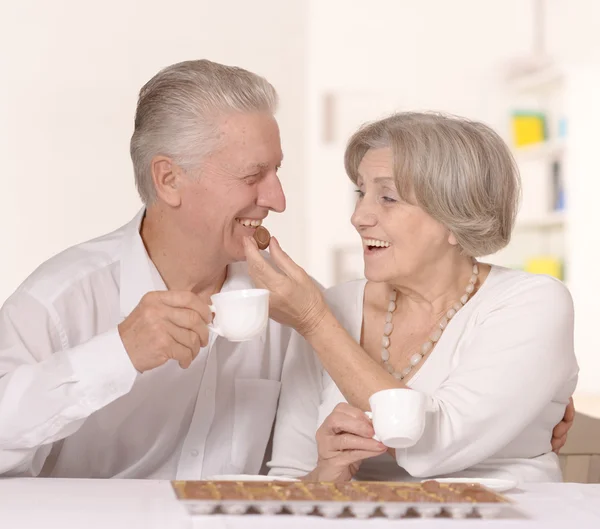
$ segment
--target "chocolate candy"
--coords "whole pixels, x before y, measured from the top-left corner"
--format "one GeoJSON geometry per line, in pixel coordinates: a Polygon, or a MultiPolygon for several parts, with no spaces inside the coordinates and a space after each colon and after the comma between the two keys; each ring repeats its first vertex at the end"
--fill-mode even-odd
{"type": "Polygon", "coordinates": [[[256,241],[259,249],[264,251],[269,245],[270,241],[270,237],[271,237],[269,232],[266,228],[262,226],[258,226],[255,230],[253,236],[254,240],[256,241]]]}
{"type": "Polygon", "coordinates": [[[434,493],[438,492],[440,489],[440,483],[434,480],[428,480],[423,482],[422,482],[421,486],[424,491],[434,493]]]}
{"type": "Polygon", "coordinates": [[[299,501],[340,501],[344,502],[359,501],[363,502],[448,503],[502,503],[507,501],[501,496],[477,484],[461,483],[440,483],[432,480],[422,483],[415,482],[407,483],[362,482],[358,481],[337,483],[321,482],[253,482],[239,481],[235,482],[209,481],[174,481],[173,486],[179,499],[255,501],[274,500],[294,502],[299,501]]]}

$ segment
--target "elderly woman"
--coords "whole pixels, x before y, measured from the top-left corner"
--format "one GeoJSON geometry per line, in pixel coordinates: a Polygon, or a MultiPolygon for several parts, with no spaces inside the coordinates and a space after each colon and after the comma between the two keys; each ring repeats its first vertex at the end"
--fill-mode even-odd
{"type": "Polygon", "coordinates": [[[551,447],[552,427],[560,421],[576,384],[578,368],[573,349],[573,304],[568,290],[555,279],[477,262],[476,257],[492,254],[507,245],[511,236],[519,193],[519,174],[508,148],[496,133],[481,123],[433,114],[400,113],[361,128],[350,140],[345,155],[346,172],[357,187],[357,204],[351,220],[363,241],[366,278],[330,288],[324,298],[306,273],[292,261],[272,238],[271,255],[278,271],[265,260],[250,239],[244,244],[254,282],[272,291],[272,317],[295,328],[299,334],[288,352],[276,429],[271,473],[322,480],[350,479],[358,470],[360,479],[399,480],[446,476],[511,477],[520,481],[560,481],[559,461],[551,447]],[[393,452],[372,438],[374,431],[364,412],[369,410],[369,397],[380,390],[403,387],[428,395],[432,406],[423,434],[414,446],[393,452]]]}

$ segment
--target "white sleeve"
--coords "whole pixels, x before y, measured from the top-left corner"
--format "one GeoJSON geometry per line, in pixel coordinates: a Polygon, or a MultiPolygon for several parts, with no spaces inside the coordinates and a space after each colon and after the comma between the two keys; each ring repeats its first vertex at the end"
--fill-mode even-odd
{"type": "MultiPolygon", "coordinates": [[[[428,477],[456,472],[474,465],[492,456],[513,440],[563,391],[565,396],[565,404],[576,383],[578,369],[573,346],[574,311],[570,293],[561,283],[541,276],[529,289],[506,296],[480,320],[471,332],[457,365],[448,378],[431,396],[435,412],[428,413],[424,435],[413,447],[396,451],[397,463],[414,477],[428,477]]],[[[548,431],[548,452],[551,435],[548,431]]]]}
{"type": "Polygon", "coordinates": [[[283,367],[281,391],[275,425],[272,459],[268,464],[271,470],[268,474],[295,478],[304,476],[315,468],[317,461],[317,448],[315,434],[317,427],[318,413],[323,385],[323,369],[310,345],[294,331],[290,340],[283,367]]]}
{"type": "Polygon", "coordinates": [[[0,475],[38,475],[50,451],[52,443],[73,434],[93,412],[105,406],[130,390],[137,374],[126,352],[116,329],[97,336],[86,343],[70,349],[66,348],[66,334],[58,321],[52,317],[48,310],[26,293],[20,292],[6,302],[0,311],[0,475]]]}

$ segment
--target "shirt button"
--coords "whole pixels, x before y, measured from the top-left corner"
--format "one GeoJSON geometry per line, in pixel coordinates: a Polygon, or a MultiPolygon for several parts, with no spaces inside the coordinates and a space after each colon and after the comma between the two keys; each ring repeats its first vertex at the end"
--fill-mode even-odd
{"type": "Polygon", "coordinates": [[[198,450],[195,449],[190,452],[190,453],[192,457],[197,457],[199,454],[198,450]]]}

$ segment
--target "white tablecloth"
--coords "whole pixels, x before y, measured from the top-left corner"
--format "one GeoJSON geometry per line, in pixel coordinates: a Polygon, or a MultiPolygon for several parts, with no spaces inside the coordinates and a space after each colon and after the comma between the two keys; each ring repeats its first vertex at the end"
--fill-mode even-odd
{"type": "MultiPolygon", "coordinates": [[[[175,498],[169,482],[146,480],[101,480],[41,479],[0,479],[0,528],[15,529],[101,529],[193,529],[199,527],[261,529],[285,527],[303,529],[309,524],[311,529],[328,528],[360,529],[398,526],[400,522],[378,518],[366,520],[346,519],[330,520],[318,517],[272,516],[249,515],[243,516],[214,516],[190,517],[175,498]]],[[[476,529],[510,528],[515,529],[600,529],[600,485],[566,484],[534,484],[508,494],[520,512],[507,518],[489,520],[413,519],[402,520],[402,525],[419,528],[446,529],[450,527],[476,529]]]]}

